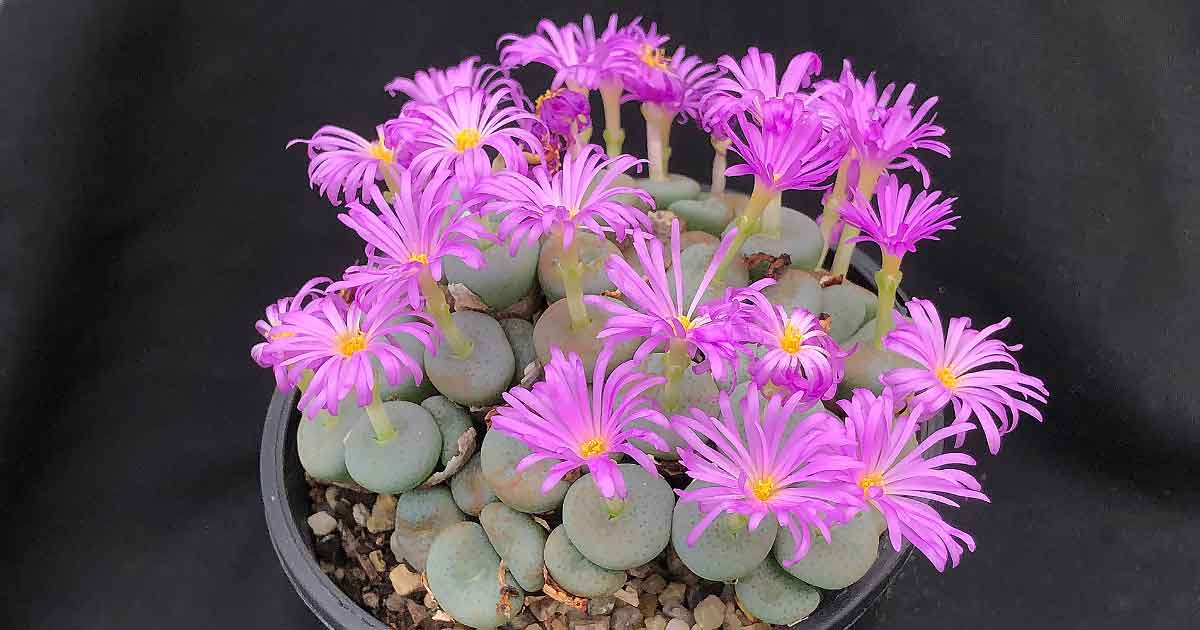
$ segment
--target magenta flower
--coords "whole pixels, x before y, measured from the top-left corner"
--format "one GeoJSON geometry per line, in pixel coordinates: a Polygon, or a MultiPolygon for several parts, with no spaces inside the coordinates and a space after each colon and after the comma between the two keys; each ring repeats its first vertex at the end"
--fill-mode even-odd
{"type": "Polygon", "coordinates": [[[366,198],[376,186],[375,181],[396,170],[397,164],[396,146],[386,142],[383,126],[377,127],[378,140],[372,142],[352,131],[337,126],[327,125],[322,127],[309,139],[295,139],[286,144],[288,148],[298,143],[307,144],[309,161],[308,174],[311,187],[319,187],[319,194],[324,195],[335,205],[340,205],[343,195],[347,202],[357,202],[360,197],[366,198]]]}
{"type": "Polygon", "coordinates": [[[570,142],[574,142],[576,133],[591,126],[590,105],[585,95],[563,88],[551,88],[537,98],[534,104],[534,112],[549,131],[562,136],[570,142]]]}
{"type": "Polygon", "coordinates": [[[846,443],[839,422],[823,414],[820,421],[807,420],[788,430],[791,416],[803,403],[801,396],[772,396],[763,409],[757,386],[751,383],[738,409],[734,409],[728,392],[722,391],[719,396],[720,418],[713,418],[694,407],[688,416],[672,416],[671,425],[688,446],[677,450],[689,477],[712,485],[691,491],[677,490],[681,502],[697,501],[703,516],[687,536],[686,543],[693,546],[707,527],[724,513],[748,516],[748,526],[752,531],[769,515],[786,528],[796,543],[796,554],[782,563],[788,567],[803,557],[811,547],[813,527],[829,540],[829,525],[854,497],[838,481],[851,473],[858,463],[837,451],[846,443]]]}
{"type": "Polygon", "coordinates": [[[418,277],[423,268],[428,267],[434,280],[440,280],[442,273],[442,258],[447,255],[458,256],[468,267],[479,268],[486,263],[474,240],[489,237],[489,232],[468,209],[474,200],[461,203],[452,198],[452,184],[446,171],[435,172],[430,178],[415,177],[411,171],[401,169],[397,177],[398,189],[391,205],[377,189],[371,193],[377,213],[360,204],[351,204],[346,213],[338,215],[340,221],[355,231],[366,243],[367,264],[348,268],[342,281],[331,284],[330,290],[355,288],[358,301],[372,303],[396,299],[413,308],[423,307],[418,277]]]}
{"type": "Polygon", "coordinates": [[[784,307],[772,304],[762,293],[752,292],[745,297],[751,306],[743,315],[745,323],[744,334],[745,340],[759,345],[766,352],[751,362],[749,372],[755,383],[762,387],[773,385],[791,393],[801,393],[805,402],[831,399],[844,375],[844,361],[854,350],[842,351],[817,316],[802,308],[797,308],[789,314],[784,307]]]}
{"type": "Polygon", "coordinates": [[[264,340],[251,348],[251,358],[262,368],[271,367],[280,390],[287,390],[295,386],[296,382],[288,378],[287,371],[281,364],[286,357],[278,355],[271,347],[271,343],[282,334],[274,329],[281,324],[284,316],[292,311],[311,310],[319,303],[319,298],[326,293],[317,285],[330,283],[330,278],[318,277],[309,280],[291,297],[283,297],[265,308],[265,320],[259,319],[254,326],[264,340]]]}
{"type": "Polygon", "coordinates": [[[792,57],[781,78],[777,74],[774,56],[770,53],[762,53],[755,47],[751,47],[739,62],[729,55],[718,57],[717,65],[729,73],[716,79],[711,86],[711,92],[704,97],[705,109],[719,111],[749,110],[754,117],[761,122],[763,104],[767,99],[780,98],[788,94],[800,95],[802,90],[810,87],[813,76],[821,71],[821,60],[814,52],[804,52],[792,57]]]}
{"type": "Polygon", "coordinates": [[[723,380],[740,349],[735,329],[743,303],[734,297],[757,291],[771,281],[760,281],[745,289],[726,291],[725,296],[705,304],[699,303],[716,275],[718,265],[734,240],[737,230],[730,230],[722,240],[689,305],[685,308],[680,246],[680,231],[678,219],[672,222],[671,253],[671,271],[673,278],[668,281],[662,242],[645,232],[634,233],[633,244],[643,272],[636,271],[619,255],[610,256],[606,262],[606,273],[631,306],[599,296],[586,296],[587,302],[612,314],[598,336],[611,345],[634,339],[644,339],[635,354],[635,360],[640,361],[661,347],[682,343],[690,359],[701,353],[705,361],[696,369],[709,369],[717,380],[723,380]]]}
{"type": "Polygon", "coordinates": [[[289,371],[287,383],[295,383],[305,370],[313,370],[313,376],[300,398],[299,407],[307,414],[312,415],[322,408],[336,416],[339,403],[353,392],[358,406],[366,406],[374,396],[376,376],[371,359],[377,359],[389,384],[398,385],[407,373],[418,385],[422,378],[421,360],[410,356],[388,336],[396,334],[409,334],[431,348],[431,326],[423,321],[394,322],[400,316],[422,316],[394,302],[379,301],[367,309],[357,302],[346,305],[340,296],[332,294],[322,298],[312,308],[289,311],[271,331],[275,336],[269,351],[288,357],[280,364],[289,371]]]}
{"type": "MultiPolygon", "coordinates": [[[[991,453],[999,452],[1001,437],[1014,429],[1022,412],[1042,421],[1042,415],[1027,399],[1045,403],[1049,394],[1041,379],[1020,372],[1012,352],[1021,349],[1021,345],[1009,345],[989,337],[1008,326],[1011,320],[1006,318],[981,330],[970,329],[971,321],[965,317],[951,318],[945,334],[938,311],[930,301],[915,298],[907,303],[912,322],[902,323],[884,337],[883,344],[888,349],[920,363],[920,368],[898,368],[881,375],[881,382],[894,390],[896,397],[913,395],[913,403],[923,405],[928,413],[936,413],[950,402],[954,411],[953,425],[965,424],[973,417],[983,430],[991,453]]],[[[960,435],[955,447],[960,447],[964,437],[960,435]]]]}
{"type": "Polygon", "coordinates": [[[460,190],[468,191],[482,178],[491,173],[491,160],[484,148],[489,146],[503,157],[507,168],[524,172],[526,165],[521,143],[537,154],[541,153],[538,137],[516,125],[520,121],[535,118],[533,114],[511,104],[501,104],[511,99],[509,88],[501,87],[490,93],[465,87],[455,90],[439,104],[425,104],[414,106],[413,112],[428,119],[429,124],[416,131],[413,138],[415,155],[410,166],[423,180],[436,170],[453,169],[460,190]]]}
{"type": "Polygon", "coordinates": [[[877,243],[885,254],[901,259],[906,252],[914,252],[916,243],[922,239],[939,240],[935,234],[941,230],[954,230],[953,222],[961,217],[951,214],[953,203],[958,199],[953,197],[941,199],[941,191],[921,191],[913,199],[910,185],[900,185],[895,175],[885,174],[880,179],[875,191],[877,210],[872,206],[869,196],[853,188],[850,203],[843,206],[842,221],[862,230],[863,234],[847,242],[871,241],[877,243]]]}
{"type": "Polygon", "coordinates": [[[576,228],[583,228],[603,237],[606,231],[613,231],[620,239],[635,228],[650,229],[649,219],[644,212],[613,199],[619,195],[634,195],[652,207],[654,201],[646,192],[638,189],[610,185],[616,177],[643,161],[626,154],[608,159],[595,145],[587,145],[576,155],[567,154],[559,171],[552,175],[544,165],[535,167],[530,175],[509,171],[500,172],[483,183],[478,190],[481,197],[487,199],[482,208],[484,212],[502,216],[497,232],[501,238],[510,243],[510,251],[515,253],[522,241],[533,244],[556,226],[562,230],[563,250],[570,249],[576,228]],[[602,226],[597,219],[602,219],[606,225],[602,226]]]}
{"type": "Polygon", "coordinates": [[[480,60],[479,56],[471,56],[454,66],[443,69],[431,67],[423,71],[417,71],[413,78],[396,77],[383,88],[393,97],[402,92],[416,103],[425,104],[437,104],[458,88],[469,88],[473,91],[488,93],[509,82],[498,67],[486,64],[476,67],[480,60]]]}
{"type": "Polygon", "coordinates": [[[678,47],[669,59],[661,48],[653,47],[648,40],[637,45],[636,59],[639,63],[628,65],[624,75],[625,94],[620,102],[634,101],[653,104],[664,109],[670,119],[681,113],[697,119],[702,117],[702,99],[722,71],[716,65],[704,62],[698,56],[687,56],[685,47],[678,47]]]}
{"type": "Polygon", "coordinates": [[[872,170],[894,170],[912,167],[921,174],[924,186],[929,188],[930,180],[927,168],[910,152],[915,149],[926,149],[950,158],[950,148],[944,143],[935,139],[944,135],[945,129],[933,123],[937,115],[931,113],[938,100],[936,96],[925,100],[916,111],[912,111],[911,103],[916,87],[913,83],[906,84],[892,101],[895,84],[888,84],[881,92],[877,91],[874,73],[870,74],[865,83],[857,80],[847,59],[839,82],[841,88],[824,96],[822,100],[832,108],[848,135],[850,143],[857,155],[872,170]]]}
{"type": "Polygon", "coordinates": [[[738,154],[745,163],[729,167],[725,173],[730,176],[751,175],[755,178],[755,185],[773,194],[787,190],[820,188],[837,169],[846,149],[844,138],[840,133],[826,133],[819,117],[805,108],[801,101],[792,95],[786,95],[782,98],[765,100],[762,105],[762,122],[758,124],[745,112],[735,116],[740,134],[728,127],[726,134],[732,141],[730,150],[738,154]]]}
{"type": "Polygon", "coordinates": [[[843,452],[859,462],[859,468],[847,479],[847,485],[861,492],[862,501],[879,511],[886,521],[891,545],[900,552],[902,540],[908,540],[930,560],[938,571],[943,571],[948,560],[953,567],[959,563],[963,550],[960,541],[973,551],[976,545],[971,535],[948,524],[927,501],[933,501],[953,507],[960,507],[952,496],[989,501],[975,478],[965,471],[947,466],[976,464],[974,459],[963,453],[945,453],[925,459],[923,455],[946,438],[968,432],[974,426],[958,424],[939,429],[923,440],[910,452],[904,453],[907,443],[916,434],[919,421],[928,410],[919,403],[910,403],[908,414],[897,418],[892,394],[886,390],[879,398],[868,390],[856,389],[851,400],[837,402],[846,415],[845,432],[851,443],[843,452]]]}
{"type": "Polygon", "coordinates": [[[651,405],[650,399],[641,395],[646,390],[662,383],[664,379],[636,371],[637,362],[629,361],[618,366],[606,377],[606,369],[612,354],[610,350],[602,351],[596,361],[590,392],[583,363],[575,352],[565,356],[557,347],[551,347],[551,361],[545,367],[545,380],[530,388],[515,387],[502,395],[506,405],[497,408],[491,419],[492,429],[507,433],[524,442],[533,452],[518,463],[516,469],[519,473],[540,460],[557,460],[549,470],[541,488],[546,493],[569,472],[585,466],[591,474],[601,494],[607,499],[627,497],[627,489],[615,459],[623,454],[633,459],[652,475],[659,476],[653,458],[628,442],[632,439],[644,440],[660,450],[669,448],[660,436],[651,431],[629,426],[639,420],[648,420],[665,427],[668,423],[651,405]]]}

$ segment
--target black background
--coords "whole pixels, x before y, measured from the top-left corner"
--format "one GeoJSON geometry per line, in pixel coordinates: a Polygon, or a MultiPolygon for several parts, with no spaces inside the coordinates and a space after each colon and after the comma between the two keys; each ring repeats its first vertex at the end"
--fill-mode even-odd
{"type": "MultiPolygon", "coordinates": [[[[969,505],[950,518],[975,534],[981,548],[944,576],[914,560],[866,628],[1183,628],[1200,626],[1200,493],[1200,400],[1196,370],[1200,213],[1196,150],[1200,69],[1197,12],[1185,4],[1108,2],[900,3],[667,4],[658,2],[480,6],[450,2],[67,2],[9,0],[0,5],[0,458],[4,619],[18,628],[317,628],[279,569],[266,537],[256,475],[259,436],[272,379],[247,357],[262,306],[314,275],[334,275],[360,251],[356,238],[334,220],[334,211],[306,186],[304,151],[282,147],[328,121],[368,134],[398,107],[380,88],[395,75],[453,63],[473,52],[494,60],[494,38],[506,31],[529,32],[542,13],[559,20],[614,10],[656,18],[675,41],[708,58],[754,44],[784,56],[815,49],[833,74],[844,55],[887,80],[918,82],[920,95],[936,94],[954,158],[929,158],[936,186],[960,195],[961,229],[905,260],[905,288],[936,301],[944,313],[973,315],[978,325],[1013,315],[1006,340],[1024,342],[1023,367],[1045,379],[1053,394],[1045,425],[1026,420],[997,457],[981,454],[979,472],[994,504],[969,505]]],[[[708,139],[694,129],[675,127],[673,170],[707,176],[708,139]]],[[[628,149],[643,150],[636,111],[627,106],[628,149]]],[[[546,76],[523,74],[532,93],[546,76]]]]}

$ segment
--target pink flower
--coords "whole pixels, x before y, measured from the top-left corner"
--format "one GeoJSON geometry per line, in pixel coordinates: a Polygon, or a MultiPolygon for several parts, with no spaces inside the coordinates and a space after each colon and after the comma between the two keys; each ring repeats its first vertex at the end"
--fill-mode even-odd
{"type": "MultiPolygon", "coordinates": [[[[991,454],[999,452],[1001,437],[1014,429],[1022,412],[1042,421],[1042,415],[1027,399],[1045,403],[1049,394],[1041,380],[1021,372],[1012,352],[1021,349],[1020,345],[1009,345],[989,337],[1008,326],[1011,320],[1006,318],[981,330],[970,329],[971,321],[965,317],[951,318],[945,334],[939,314],[931,302],[915,298],[906,304],[912,321],[900,324],[883,339],[887,349],[920,363],[920,368],[898,368],[881,375],[881,382],[894,390],[896,397],[913,396],[913,404],[920,404],[932,415],[951,402],[954,412],[953,425],[965,424],[973,417],[984,432],[991,454]]],[[[961,447],[964,437],[960,435],[955,447],[961,447]]]]}
{"type": "Polygon", "coordinates": [[[545,380],[530,388],[515,387],[502,395],[506,405],[497,408],[492,418],[492,429],[507,433],[524,442],[533,452],[518,463],[516,469],[519,473],[540,460],[555,460],[541,487],[546,493],[569,472],[584,466],[591,473],[601,495],[608,499],[627,496],[627,489],[615,459],[624,454],[655,476],[660,475],[652,458],[630,443],[631,439],[644,440],[660,450],[669,448],[660,436],[649,430],[631,427],[635,421],[648,420],[666,427],[666,421],[651,405],[650,399],[641,395],[648,389],[662,383],[665,379],[636,371],[637,361],[620,364],[606,377],[606,369],[612,354],[610,350],[602,351],[595,364],[590,392],[583,363],[575,352],[565,356],[557,347],[551,347],[551,361],[545,367],[545,380]]]}
{"type": "Polygon", "coordinates": [[[750,115],[744,112],[734,116],[741,134],[726,126],[725,134],[731,139],[730,150],[740,156],[745,163],[729,167],[725,173],[730,176],[753,175],[757,186],[762,185],[774,194],[787,190],[820,188],[837,169],[846,151],[845,141],[841,133],[827,133],[819,116],[805,108],[801,101],[793,95],[786,95],[782,98],[768,99],[762,103],[761,122],[754,121],[750,115]]]}
{"type": "Polygon", "coordinates": [[[326,293],[317,286],[321,284],[328,284],[331,279],[323,277],[315,277],[306,282],[294,296],[281,298],[265,308],[265,321],[260,319],[254,326],[265,341],[255,344],[251,349],[251,357],[261,368],[272,367],[279,390],[287,390],[296,385],[295,381],[289,379],[286,370],[281,364],[286,357],[280,355],[273,351],[271,344],[279,335],[274,329],[281,324],[284,316],[292,311],[313,310],[319,303],[319,298],[326,293]]]}
{"type": "Polygon", "coordinates": [[[617,15],[610,15],[606,30],[597,37],[591,15],[585,15],[581,25],[569,22],[560,27],[547,19],[539,20],[534,33],[525,36],[509,33],[500,37],[497,44],[500,49],[501,68],[508,69],[535,63],[546,65],[556,72],[550,87],[556,88],[566,83],[586,89],[595,89],[606,76],[611,73],[610,54],[613,43],[622,37],[623,29],[619,29],[617,15]]]}
{"type": "Polygon", "coordinates": [[[569,142],[573,142],[577,131],[591,126],[590,105],[585,95],[563,88],[553,88],[542,94],[534,103],[534,112],[549,131],[564,137],[569,142]]]}
{"type": "Polygon", "coordinates": [[[813,527],[829,540],[829,525],[854,497],[839,480],[851,473],[858,463],[837,452],[846,442],[839,422],[822,414],[820,421],[807,420],[790,429],[790,418],[802,404],[802,396],[772,396],[763,409],[757,386],[751,384],[738,409],[734,410],[728,391],[719,394],[720,419],[711,417],[695,407],[688,416],[678,415],[671,417],[672,426],[688,446],[677,450],[689,477],[711,485],[692,491],[676,490],[682,502],[697,501],[703,517],[688,534],[686,542],[692,546],[715,519],[725,513],[746,515],[749,529],[754,531],[766,516],[774,517],[780,526],[786,528],[796,543],[796,554],[784,562],[788,567],[804,556],[811,546],[813,527]]]}
{"type": "Polygon", "coordinates": [[[484,148],[489,146],[502,156],[508,169],[523,171],[527,168],[521,144],[538,154],[542,151],[537,137],[516,125],[521,121],[535,118],[533,114],[511,104],[501,104],[511,98],[509,88],[501,87],[490,93],[465,87],[455,90],[440,103],[416,105],[413,112],[428,119],[428,123],[415,132],[412,140],[415,153],[411,167],[423,180],[436,170],[453,169],[460,191],[468,191],[481,179],[491,173],[491,160],[484,148]]]}
{"type": "Polygon", "coordinates": [[[483,183],[478,190],[480,197],[486,200],[482,208],[483,212],[503,216],[497,229],[499,236],[510,243],[510,251],[515,252],[523,241],[533,244],[556,226],[562,230],[563,249],[570,248],[576,228],[583,228],[603,237],[605,233],[615,231],[619,239],[636,228],[650,229],[649,220],[644,212],[614,199],[619,195],[634,195],[652,207],[653,199],[643,190],[610,185],[617,176],[644,161],[629,155],[608,158],[594,145],[587,145],[576,155],[566,154],[561,170],[552,175],[545,166],[535,167],[530,175],[509,171],[500,172],[483,183]],[[596,219],[602,219],[606,225],[602,226],[596,219]]]}
{"type": "Polygon", "coordinates": [[[479,268],[486,263],[474,239],[489,238],[489,232],[468,209],[474,201],[458,202],[451,195],[453,187],[447,171],[434,172],[429,178],[415,177],[411,171],[401,169],[397,177],[398,187],[392,204],[388,203],[378,190],[372,191],[372,200],[379,213],[373,212],[362,204],[351,204],[346,213],[337,216],[341,222],[355,231],[367,244],[366,250],[367,264],[348,268],[343,279],[330,285],[331,290],[356,289],[357,300],[368,303],[398,299],[414,309],[421,308],[422,300],[417,277],[423,267],[428,266],[434,279],[439,280],[442,274],[442,258],[447,255],[458,256],[468,267],[479,268]]]}
{"type": "Polygon", "coordinates": [[[300,398],[299,407],[310,416],[322,408],[336,415],[339,403],[353,392],[358,406],[366,406],[372,400],[376,383],[372,359],[377,359],[389,384],[398,385],[407,373],[418,385],[422,378],[420,359],[412,357],[390,339],[390,334],[412,335],[431,349],[431,327],[423,321],[392,323],[401,316],[423,316],[394,302],[379,301],[367,309],[357,302],[346,305],[340,296],[331,294],[323,298],[313,308],[290,311],[283,316],[281,323],[272,329],[271,351],[287,357],[280,364],[288,370],[288,383],[295,383],[305,370],[313,370],[313,376],[300,398]]]}
{"type": "Polygon", "coordinates": [[[413,78],[396,77],[383,88],[393,97],[402,92],[416,103],[427,104],[436,104],[458,88],[469,88],[474,91],[489,93],[510,82],[497,67],[487,64],[476,67],[480,60],[479,56],[471,56],[454,66],[444,69],[431,67],[423,71],[417,71],[413,78]]]}
{"type": "Polygon", "coordinates": [[[382,126],[377,127],[378,140],[373,143],[352,131],[337,126],[327,125],[322,127],[309,139],[294,139],[287,144],[288,148],[298,143],[308,144],[308,175],[311,187],[319,187],[319,194],[325,195],[335,205],[340,205],[342,195],[349,202],[356,202],[361,197],[366,198],[375,187],[377,178],[382,178],[385,170],[395,171],[397,164],[396,146],[385,142],[385,134],[382,126]]]}
{"type": "Polygon", "coordinates": [[[633,49],[629,49],[624,53],[628,59],[632,54],[638,62],[627,64],[624,74],[625,93],[620,102],[634,101],[655,104],[673,116],[681,113],[697,119],[702,118],[702,99],[722,71],[715,64],[705,63],[698,56],[687,56],[685,47],[678,47],[669,59],[662,49],[652,46],[651,40],[645,40],[633,49]]]}
{"type": "Polygon", "coordinates": [[[885,253],[901,259],[905,253],[915,251],[915,244],[922,239],[939,240],[935,234],[941,230],[954,230],[953,222],[960,218],[951,214],[953,203],[958,199],[953,197],[941,199],[941,191],[921,191],[912,199],[912,189],[906,184],[901,186],[895,175],[885,174],[880,179],[875,191],[877,211],[867,196],[859,192],[856,188],[852,189],[850,203],[843,207],[842,219],[847,223],[862,230],[863,235],[850,240],[850,242],[869,241],[876,242],[885,253]]]}
{"type": "Polygon", "coordinates": [[[645,232],[634,233],[633,244],[645,276],[633,269],[621,256],[613,255],[606,262],[606,273],[631,306],[599,296],[585,296],[587,302],[612,314],[598,336],[611,345],[634,339],[644,339],[635,354],[635,360],[641,361],[652,352],[676,339],[686,345],[689,357],[703,353],[704,361],[697,369],[709,369],[718,381],[724,378],[740,349],[735,329],[745,304],[738,298],[746,293],[757,291],[772,281],[760,281],[745,289],[727,290],[723,297],[704,304],[700,302],[716,273],[718,265],[732,244],[737,230],[730,230],[721,241],[689,305],[685,309],[680,246],[679,221],[672,222],[671,257],[672,281],[668,280],[662,242],[645,232]]]}
{"type": "Polygon", "coordinates": [[[938,571],[943,571],[948,560],[952,566],[957,566],[963,551],[960,542],[973,552],[975,544],[971,535],[948,524],[927,501],[932,501],[954,507],[960,506],[952,497],[971,498],[988,501],[977,480],[967,472],[948,466],[976,464],[972,457],[962,453],[945,453],[925,459],[923,455],[946,438],[970,431],[974,426],[959,424],[939,429],[923,440],[909,453],[904,452],[926,410],[920,403],[910,404],[910,411],[902,417],[896,417],[894,400],[887,389],[880,398],[865,389],[856,389],[851,400],[837,402],[846,415],[845,432],[851,444],[842,451],[860,463],[858,469],[847,478],[847,486],[861,493],[862,501],[879,511],[886,521],[891,545],[900,552],[902,540],[908,540],[930,560],[938,571]]]}
{"type": "Polygon", "coordinates": [[[844,374],[844,361],[854,350],[842,351],[824,327],[818,317],[804,309],[798,308],[789,313],[781,306],[774,305],[761,293],[753,292],[745,296],[751,307],[744,312],[744,339],[761,347],[765,352],[750,363],[749,372],[755,383],[762,387],[773,385],[791,393],[801,393],[806,403],[832,398],[844,374]]]}
{"type": "Polygon", "coordinates": [[[793,56],[782,76],[778,78],[774,58],[771,53],[761,53],[757,47],[751,47],[739,62],[729,55],[723,55],[717,59],[717,65],[729,73],[714,80],[710,91],[704,98],[705,109],[732,111],[748,109],[756,119],[762,121],[762,105],[767,99],[780,98],[788,94],[801,95],[801,90],[810,87],[813,76],[821,71],[821,60],[814,52],[806,52],[793,56]]]}
{"type": "Polygon", "coordinates": [[[877,169],[895,170],[911,167],[920,172],[925,188],[929,187],[930,179],[927,169],[912,153],[912,149],[926,149],[947,157],[951,154],[946,143],[934,139],[944,135],[945,129],[933,123],[937,114],[930,115],[938,100],[935,96],[925,100],[914,113],[910,105],[916,88],[913,83],[906,84],[892,101],[895,84],[888,84],[881,92],[877,91],[874,72],[863,83],[854,76],[850,63],[846,60],[838,83],[840,89],[829,92],[822,99],[833,111],[848,134],[849,140],[858,157],[877,169]]]}

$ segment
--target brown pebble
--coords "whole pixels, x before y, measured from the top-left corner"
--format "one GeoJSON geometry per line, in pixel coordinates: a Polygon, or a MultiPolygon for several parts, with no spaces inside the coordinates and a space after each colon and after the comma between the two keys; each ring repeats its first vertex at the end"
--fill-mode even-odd
{"type": "Polygon", "coordinates": [[[402,596],[406,596],[420,589],[424,589],[420,574],[412,573],[405,565],[401,564],[393,568],[389,575],[389,580],[395,592],[402,596]]]}
{"type": "Polygon", "coordinates": [[[405,605],[415,625],[419,624],[430,616],[426,607],[410,599],[406,601],[405,605]]]}
{"type": "Polygon", "coordinates": [[[641,597],[640,596],[639,607],[645,619],[651,619],[656,613],[658,606],[658,601],[657,596],[648,593],[641,597]]]}
{"type": "Polygon", "coordinates": [[[626,585],[625,587],[619,590],[613,595],[616,599],[629,605],[635,607],[639,607],[639,599],[637,591],[638,590],[631,585],[626,585]]]}
{"type": "Polygon", "coordinates": [[[387,609],[394,612],[402,612],[405,608],[406,604],[409,600],[397,593],[392,593],[384,599],[384,604],[387,609]]]}
{"type": "Polygon", "coordinates": [[[363,603],[367,608],[374,609],[378,607],[380,603],[379,595],[369,591],[363,594],[363,603]]]}
{"type": "Polygon", "coordinates": [[[393,530],[395,526],[395,513],[397,501],[395,496],[388,494],[380,494],[376,500],[366,521],[365,525],[368,531],[374,534],[393,530]]]}
{"type": "Polygon", "coordinates": [[[667,584],[665,578],[658,574],[654,574],[646,578],[642,583],[642,587],[645,592],[658,595],[663,592],[667,584]]]}
{"type": "Polygon", "coordinates": [[[376,549],[369,554],[368,558],[373,567],[378,572],[383,574],[386,570],[386,563],[383,557],[383,551],[376,549]]]}
{"type": "Polygon", "coordinates": [[[696,623],[704,630],[715,630],[721,627],[724,621],[726,605],[715,595],[709,595],[694,608],[693,612],[696,623]]]}
{"type": "Polygon", "coordinates": [[[612,612],[610,624],[611,630],[633,630],[641,626],[644,618],[641,612],[638,608],[624,606],[620,606],[612,612]]]}
{"type": "Polygon", "coordinates": [[[571,620],[569,626],[570,630],[609,630],[610,617],[606,616],[590,616],[571,620]]]}
{"type": "Polygon", "coordinates": [[[355,523],[361,527],[366,525],[367,520],[370,515],[369,509],[364,505],[360,503],[355,503],[352,509],[352,516],[355,523]]]}

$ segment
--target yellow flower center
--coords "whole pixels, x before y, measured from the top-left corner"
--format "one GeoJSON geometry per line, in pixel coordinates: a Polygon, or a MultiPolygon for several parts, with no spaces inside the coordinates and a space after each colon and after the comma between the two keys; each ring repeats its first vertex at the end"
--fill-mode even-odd
{"type": "Polygon", "coordinates": [[[535,112],[538,116],[542,113],[540,111],[542,105],[545,100],[556,97],[562,92],[562,87],[557,89],[549,89],[535,100],[535,112]]]}
{"type": "Polygon", "coordinates": [[[604,453],[606,450],[606,444],[602,438],[593,438],[580,445],[580,455],[585,458],[589,458],[604,453]]]}
{"type": "Polygon", "coordinates": [[[957,377],[946,367],[940,367],[934,372],[939,381],[946,387],[952,389],[956,388],[957,384],[957,377]]]}
{"type": "Polygon", "coordinates": [[[473,128],[466,128],[459,131],[454,137],[455,149],[460,153],[479,145],[481,137],[480,132],[473,128]]]}
{"type": "Polygon", "coordinates": [[[662,48],[654,48],[644,44],[641,49],[639,56],[640,60],[647,66],[661,70],[669,70],[669,63],[662,48]]]}
{"type": "Polygon", "coordinates": [[[428,264],[428,257],[422,253],[412,255],[409,259],[409,262],[416,262],[424,265],[428,264]]]}
{"type": "Polygon", "coordinates": [[[862,489],[865,497],[868,494],[871,487],[878,487],[883,488],[884,482],[882,474],[878,473],[870,473],[865,475],[859,480],[858,484],[862,489]]]}
{"type": "Polygon", "coordinates": [[[386,163],[392,163],[394,160],[394,153],[389,149],[385,147],[382,141],[377,141],[369,145],[367,150],[370,157],[386,163]]]}
{"type": "Polygon", "coordinates": [[[677,319],[681,324],[685,331],[691,329],[694,325],[688,316],[683,314],[677,315],[677,319]]]}
{"type": "Polygon", "coordinates": [[[799,351],[803,343],[803,338],[798,329],[793,325],[789,323],[784,328],[783,333],[779,340],[781,349],[790,354],[794,354],[799,351]]]}
{"type": "Polygon", "coordinates": [[[774,480],[768,477],[764,477],[754,481],[750,484],[750,488],[753,495],[761,501],[766,501],[772,496],[776,488],[776,484],[774,480]]]}
{"type": "Polygon", "coordinates": [[[346,357],[350,357],[355,353],[365,348],[367,342],[364,332],[357,331],[352,333],[348,332],[342,333],[336,338],[335,347],[337,352],[346,357]]]}

